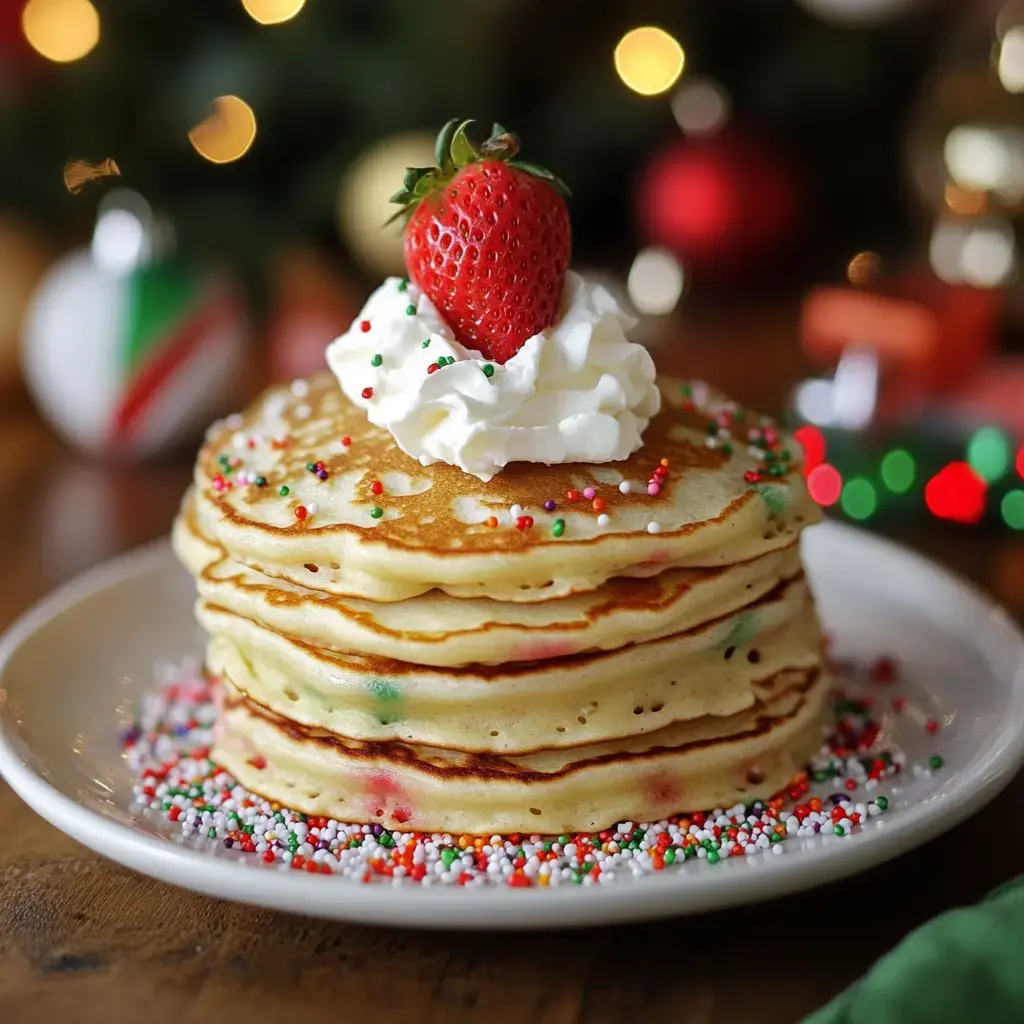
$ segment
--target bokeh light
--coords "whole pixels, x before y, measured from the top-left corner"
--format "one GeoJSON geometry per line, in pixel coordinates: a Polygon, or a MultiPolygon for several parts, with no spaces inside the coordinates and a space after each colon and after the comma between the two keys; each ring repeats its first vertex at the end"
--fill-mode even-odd
{"type": "Polygon", "coordinates": [[[223,164],[238,160],[251,148],[257,131],[255,114],[246,102],[234,95],[227,95],[216,98],[212,103],[212,113],[189,132],[189,139],[198,153],[212,163],[223,164]]]}
{"type": "Polygon", "coordinates": [[[677,305],[683,291],[685,280],[683,268],[678,259],[670,252],[664,249],[652,247],[640,251],[634,259],[627,278],[627,290],[630,300],[639,313],[647,315],[664,315],[671,312],[677,305]]]}
{"type": "Polygon", "coordinates": [[[89,0],[29,0],[22,12],[22,29],[29,44],[45,58],[58,63],[72,62],[86,56],[97,44],[100,37],[100,21],[98,12],[89,0]]]}
{"type": "Polygon", "coordinates": [[[812,425],[805,425],[795,431],[794,436],[804,454],[804,474],[808,474],[825,460],[826,454],[826,440],[822,430],[812,425]]]}
{"type": "Polygon", "coordinates": [[[967,446],[967,461],[974,471],[983,479],[989,482],[996,482],[1008,472],[1011,460],[1011,451],[1008,439],[997,427],[984,427],[976,432],[970,439],[967,446]]]}
{"type": "Polygon", "coordinates": [[[897,494],[905,493],[913,486],[916,476],[916,464],[912,454],[902,449],[895,449],[886,453],[881,462],[880,471],[883,482],[888,490],[897,494]]]}
{"type": "Polygon", "coordinates": [[[1007,31],[1000,44],[998,71],[1000,82],[1007,91],[1014,94],[1024,92],[1024,27],[1016,26],[1007,31]]]}
{"type": "Polygon", "coordinates": [[[1015,530],[1024,530],[1024,490],[1015,489],[1005,494],[1001,503],[1001,515],[1006,525],[1015,530]]]}
{"type": "Polygon", "coordinates": [[[878,276],[881,262],[878,254],[870,251],[864,251],[856,254],[850,261],[847,267],[847,278],[850,283],[857,286],[863,286],[868,284],[878,276]]]}
{"type": "Polygon", "coordinates": [[[1016,469],[1019,476],[1024,480],[1024,443],[1017,452],[1016,461],[1016,469]]]}
{"type": "Polygon", "coordinates": [[[842,476],[836,468],[827,463],[823,463],[814,468],[807,476],[807,486],[813,500],[823,507],[833,506],[840,498],[843,487],[842,476]]]}
{"type": "Polygon", "coordinates": [[[709,78],[689,79],[678,89],[671,102],[673,115],[681,130],[687,135],[693,137],[705,137],[715,134],[726,124],[730,113],[730,99],[722,86],[709,78]]]}
{"type": "Polygon", "coordinates": [[[306,0],[242,0],[242,4],[247,13],[257,22],[264,25],[270,25],[282,23],[292,19],[305,7],[306,0]]]}
{"type": "Polygon", "coordinates": [[[946,466],[928,481],[925,490],[925,503],[935,517],[966,524],[978,523],[984,515],[987,489],[986,482],[965,462],[954,462],[946,466]]]}
{"type": "Polygon", "coordinates": [[[434,140],[431,134],[424,132],[405,132],[381,139],[357,157],[344,173],[339,191],[337,212],[341,232],[356,259],[368,270],[375,274],[401,273],[404,269],[402,232],[397,225],[384,226],[386,221],[399,209],[389,200],[401,187],[406,167],[434,166],[434,140]]]}
{"type": "Polygon", "coordinates": [[[864,478],[855,478],[850,480],[843,486],[841,494],[841,506],[846,515],[855,520],[865,520],[871,517],[877,509],[878,503],[878,497],[874,485],[868,480],[864,478]]]}
{"type": "Polygon", "coordinates": [[[654,26],[644,26],[629,31],[621,38],[614,51],[614,64],[619,77],[630,89],[644,96],[653,96],[663,93],[672,87],[682,74],[685,62],[685,55],[682,47],[674,37],[662,29],[654,26]]]}

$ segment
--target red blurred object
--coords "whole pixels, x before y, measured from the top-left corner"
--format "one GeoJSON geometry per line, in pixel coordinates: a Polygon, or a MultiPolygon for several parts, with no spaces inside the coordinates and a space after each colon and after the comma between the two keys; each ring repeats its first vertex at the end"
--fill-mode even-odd
{"type": "Polygon", "coordinates": [[[1018,475],[1022,478],[1024,478],[1024,445],[1023,443],[1017,454],[1016,461],[1016,468],[1018,475]]]}
{"type": "Polygon", "coordinates": [[[800,445],[804,453],[804,474],[808,475],[823,462],[826,456],[826,438],[820,429],[812,425],[806,425],[795,431],[794,436],[800,445]]]}
{"type": "Polygon", "coordinates": [[[841,496],[843,483],[842,476],[836,468],[826,463],[822,463],[809,472],[806,480],[809,493],[815,502],[824,507],[828,507],[835,504],[841,496]]]}
{"type": "Polygon", "coordinates": [[[937,396],[957,393],[979,374],[995,348],[1002,308],[1002,295],[999,291],[949,285],[931,275],[890,280],[871,291],[845,287],[823,287],[813,290],[803,304],[801,327],[802,344],[810,359],[821,366],[834,364],[844,350],[854,348],[874,352],[881,365],[881,388],[876,418],[883,421],[899,418],[937,396]]]}
{"type": "Polygon", "coordinates": [[[970,525],[979,522],[985,514],[987,484],[966,462],[954,462],[946,466],[928,481],[925,490],[925,501],[928,508],[936,517],[970,525]]]}
{"type": "Polygon", "coordinates": [[[797,216],[797,189],[793,170],[778,151],[764,142],[727,135],[696,141],[676,141],[656,155],[641,178],[636,199],[640,227],[649,242],[666,247],[680,256],[691,270],[719,275],[733,274],[770,255],[779,254],[792,239],[797,216]]]}
{"type": "Polygon", "coordinates": [[[25,37],[21,22],[22,12],[25,6],[25,0],[0,0],[0,84],[3,84],[4,78],[34,62],[36,55],[25,37]]]}
{"type": "Polygon", "coordinates": [[[325,347],[336,337],[348,328],[360,309],[352,289],[336,273],[324,258],[312,250],[301,249],[283,253],[278,268],[276,304],[267,331],[269,374],[272,381],[291,380],[325,370],[325,347]]]}

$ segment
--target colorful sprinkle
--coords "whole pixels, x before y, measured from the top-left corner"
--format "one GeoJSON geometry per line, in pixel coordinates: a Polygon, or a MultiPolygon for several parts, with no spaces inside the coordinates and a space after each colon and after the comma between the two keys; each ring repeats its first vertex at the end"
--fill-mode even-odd
{"type": "Polygon", "coordinates": [[[599,512],[603,512],[606,506],[604,499],[599,498],[595,498],[592,503],[592,507],[594,511],[599,512]]]}
{"type": "Polygon", "coordinates": [[[525,530],[530,528],[534,525],[534,521],[532,517],[528,515],[521,515],[515,518],[515,527],[520,530],[525,530]]]}
{"type": "Polygon", "coordinates": [[[379,353],[375,353],[372,357],[370,361],[372,367],[378,367],[382,365],[383,359],[382,355],[379,353]]]}
{"type": "Polygon", "coordinates": [[[660,533],[661,527],[659,523],[655,521],[647,523],[647,532],[650,534],[655,534],[660,533]]]}
{"type": "Polygon", "coordinates": [[[422,349],[426,349],[430,346],[431,342],[431,338],[429,338],[422,342],[421,347],[422,349]]]}
{"type": "Polygon", "coordinates": [[[580,497],[580,492],[575,489],[569,489],[566,493],[566,497],[568,501],[573,502],[579,501],[580,497]]]}
{"type": "Polygon", "coordinates": [[[492,515],[488,517],[485,524],[489,527],[494,528],[498,526],[498,518],[492,515]]]}
{"type": "Polygon", "coordinates": [[[494,373],[494,366],[490,363],[482,365],[482,371],[486,377],[491,378],[494,373]]]}
{"type": "Polygon", "coordinates": [[[379,495],[383,493],[383,486],[382,482],[378,480],[374,480],[371,484],[371,490],[374,495],[379,495]]]}
{"type": "Polygon", "coordinates": [[[601,527],[607,526],[610,522],[610,517],[606,514],[603,513],[597,517],[597,524],[601,527]]]}
{"type": "Polygon", "coordinates": [[[286,485],[282,485],[279,489],[278,494],[283,497],[287,497],[290,493],[290,488],[286,485]]]}
{"type": "Polygon", "coordinates": [[[397,286],[397,290],[400,292],[406,292],[408,285],[408,281],[405,279],[400,279],[397,286]]]}
{"type": "Polygon", "coordinates": [[[345,447],[351,446],[352,440],[350,436],[344,436],[341,440],[341,444],[345,447]]]}
{"type": "Polygon", "coordinates": [[[653,497],[658,495],[661,489],[660,485],[656,482],[650,482],[647,487],[647,491],[648,495],[653,497]]]}
{"type": "Polygon", "coordinates": [[[595,488],[588,486],[583,491],[583,497],[589,500],[594,498],[596,494],[595,488]]]}
{"type": "Polygon", "coordinates": [[[416,306],[410,303],[406,308],[405,312],[407,316],[412,316],[416,314],[416,306]]]}
{"type": "Polygon", "coordinates": [[[627,494],[631,493],[632,489],[632,485],[629,481],[623,480],[618,486],[618,490],[623,494],[627,494]]]}
{"type": "Polygon", "coordinates": [[[435,373],[439,368],[438,363],[430,363],[427,368],[427,374],[429,375],[435,373]]]}
{"type": "Polygon", "coordinates": [[[549,499],[545,501],[543,506],[546,511],[550,512],[555,510],[557,506],[555,501],[553,499],[549,499]]]}
{"type": "Polygon", "coordinates": [[[558,518],[553,522],[551,530],[552,534],[557,538],[563,536],[565,529],[565,519],[558,518]]]}
{"type": "Polygon", "coordinates": [[[374,505],[370,510],[370,514],[372,518],[376,519],[380,519],[383,515],[383,509],[379,506],[374,505]]]}
{"type": "MultiPolygon", "coordinates": [[[[481,836],[415,833],[303,814],[252,794],[209,758],[216,718],[212,687],[194,664],[183,666],[174,678],[140,699],[138,722],[122,734],[123,754],[134,776],[133,797],[140,813],[164,819],[186,840],[207,842],[210,851],[228,849],[279,869],[340,876],[354,883],[506,886],[518,888],[605,884],[679,868],[689,860],[704,860],[709,866],[732,857],[783,853],[787,840],[820,834],[847,841],[869,820],[890,810],[889,797],[836,792],[827,800],[811,792],[812,779],[827,787],[866,789],[903,770],[904,756],[897,749],[874,749],[864,754],[846,753],[851,736],[879,735],[879,725],[871,720],[864,701],[843,699],[836,705],[837,723],[815,761],[780,794],[749,804],[672,816],[647,825],[623,820],[596,832],[551,836],[520,834],[481,836]],[[870,779],[865,764],[881,766],[870,779]]],[[[373,679],[366,685],[385,724],[394,720],[401,693],[387,679],[373,679]]],[[[249,762],[259,770],[268,767],[267,758],[256,754],[249,762]]],[[[942,758],[934,754],[927,763],[933,771],[942,767],[942,758]]]]}
{"type": "Polygon", "coordinates": [[[363,320],[360,324],[360,330],[364,333],[370,332],[371,327],[371,322],[368,320],[363,320]]]}
{"type": "Polygon", "coordinates": [[[306,507],[302,505],[297,505],[294,511],[295,517],[300,520],[304,520],[308,516],[308,511],[306,507]]]}

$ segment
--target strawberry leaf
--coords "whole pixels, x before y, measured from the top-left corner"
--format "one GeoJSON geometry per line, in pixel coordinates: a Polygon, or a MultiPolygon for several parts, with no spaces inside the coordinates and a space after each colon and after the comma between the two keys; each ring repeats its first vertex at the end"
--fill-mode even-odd
{"type": "Polygon", "coordinates": [[[567,197],[571,196],[571,192],[566,184],[549,170],[538,165],[518,160],[511,160],[508,165],[548,182],[560,194],[567,197]]]}
{"type": "Polygon", "coordinates": [[[418,183],[426,176],[434,173],[435,168],[407,168],[403,184],[404,189],[410,192],[414,191],[418,183]]]}
{"type": "Polygon", "coordinates": [[[474,122],[471,118],[460,123],[451,139],[450,154],[455,168],[459,169],[479,159],[480,153],[467,136],[467,129],[474,122]]]}
{"type": "Polygon", "coordinates": [[[452,119],[446,123],[438,135],[435,144],[435,160],[438,168],[447,174],[451,174],[455,168],[452,160],[451,147],[453,138],[460,124],[460,119],[452,119]]]}

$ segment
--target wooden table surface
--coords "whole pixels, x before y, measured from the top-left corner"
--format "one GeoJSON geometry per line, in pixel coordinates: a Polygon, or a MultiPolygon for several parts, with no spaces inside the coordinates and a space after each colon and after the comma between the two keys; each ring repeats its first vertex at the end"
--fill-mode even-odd
{"type": "MultiPolygon", "coordinates": [[[[974,900],[1024,869],[1024,818],[1002,815],[1000,851],[961,853],[951,839],[941,839],[858,877],[779,901],[701,917],[580,932],[479,936],[352,927],[239,906],[167,887],[111,864],[46,825],[0,781],[0,1023],[61,1020],[84,1024],[205,1024],[210,1021],[309,1019],[309,1015],[445,1024],[462,1021],[615,1024],[636,1018],[693,1022],[795,1022],[841,990],[917,925],[948,908],[974,900]]],[[[166,532],[189,473],[188,459],[138,470],[89,464],[56,441],[23,403],[0,397],[0,629],[62,580],[108,557],[166,532]]],[[[800,369],[788,315],[769,321],[749,315],[720,330],[714,323],[692,325],[685,339],[659,351],[659,363],[720,381],[740,399],[772,409],[800,369]]],[[[902,538],[981,583],[1024,618],[1024,539],[917,525],[902,538]]],[[[1024,804],[1024,774],[1003,799],[1024,804]]]]}

